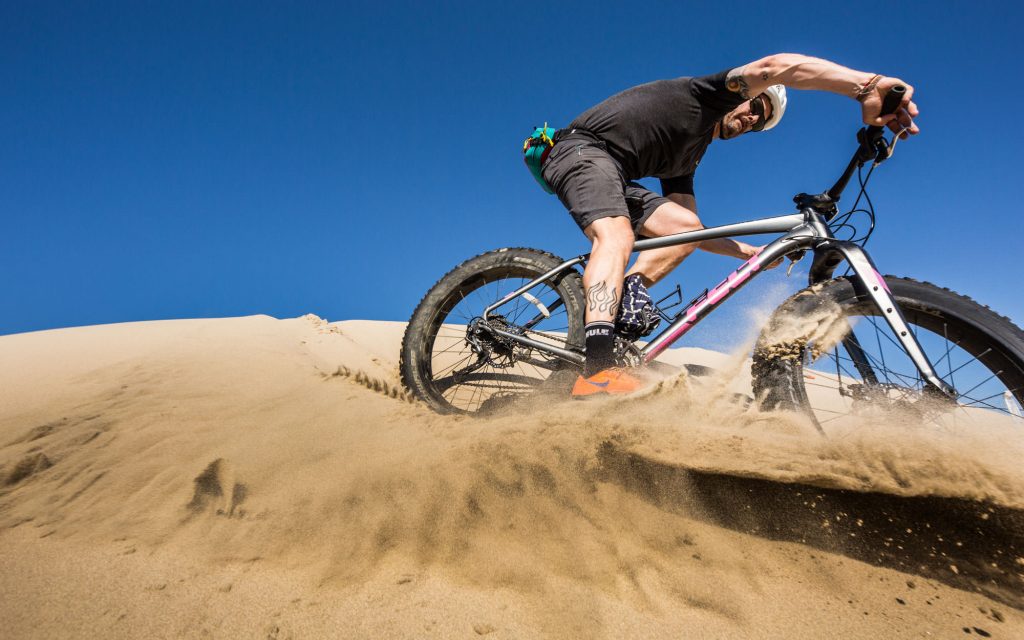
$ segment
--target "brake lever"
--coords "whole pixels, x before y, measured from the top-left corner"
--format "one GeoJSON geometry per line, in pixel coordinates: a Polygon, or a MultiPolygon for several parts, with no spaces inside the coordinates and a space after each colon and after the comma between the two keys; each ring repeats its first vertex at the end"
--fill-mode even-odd
{"type": "Polygon", "coordinates": [[[786,271],[786,278],[790,277],[791,273],[798,262],[804,258],[805,252],[801,251],[792,256],[786,256],[791,261],[786,271]]]}
{"type": "Polygon", "coordinates": [[[886,156],[881,160],[876,159],[874,166],[876,166],[883,160],[891,158],[894,153],[895,146],[900,139],[903,133],[909,131],[909,127],[903,127],[893,138],[886,148],[886,156]]]}

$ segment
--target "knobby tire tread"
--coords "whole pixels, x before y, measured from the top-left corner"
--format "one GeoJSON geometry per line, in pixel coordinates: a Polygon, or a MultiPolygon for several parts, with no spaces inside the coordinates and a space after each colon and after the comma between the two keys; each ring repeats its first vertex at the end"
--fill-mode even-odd
{"type": "MultiPolygon", "coordinates": [[[[486,252],[463,261],[438,280],[421,299],[412,315],[403,337],[399,364],[402,383],[413,395],[439,413],[461,413],[456,408],[434,396],[430,389],[431,381],[426,379],[422,358],[429,358],[434,336],[430,334],[430,325],[438,310],[450,294],[487,271],[507,267],[510,271],[515,267],[524,270],[536,270],[535,278],[566,261],[552,253],[524,247],[512,247],[486,252]]],[[[582,329],[583,307],[582,279],[576,269],[570,269],[553,281],[561,295],[568,294],[565,304],[568,318],[578,317],[579,328],[568,337],[575,347],[582,348],[582,329]]]]}

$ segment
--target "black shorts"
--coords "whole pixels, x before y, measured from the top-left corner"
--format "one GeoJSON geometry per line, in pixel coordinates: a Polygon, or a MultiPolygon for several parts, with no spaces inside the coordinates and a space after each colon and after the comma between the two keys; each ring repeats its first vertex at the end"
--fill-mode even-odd
{"type": "Polygon", "coordinates": [[[592,137],[573,133],[560,139],[552,149],[542,171],[542,175],[558,196],[580,228],[584,229],[597,219],[618,216],[629,217],[635,234],[639,236],[641,227],[658,206],[670,200],[647,189],[638,183],[626,180],[619,164],[608,154],[604,143],[592,137]]]}

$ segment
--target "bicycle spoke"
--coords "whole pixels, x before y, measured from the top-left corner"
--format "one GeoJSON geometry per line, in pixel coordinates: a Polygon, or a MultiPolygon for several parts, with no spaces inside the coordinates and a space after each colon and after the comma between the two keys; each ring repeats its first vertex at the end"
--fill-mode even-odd
{"type": "Polygon", "coordinates": [[[856,380],[858,376],[854,376],[851,372],[841,365],[840,360],[847,360],[853,362],[851,358],[844,358],[838,355],[837,351],[834,353],[828,355],[836,361],[837,368],[841,368],[844,373],[849,377],[856,380]]]}
{"type": "Polygon", "coordinates": [[[958,394],[962,397],[965,397],[979,387],[984,384],[995,378],[1003,372],[1001,370],[997,373],[991,374],[990,376],[970,389],[962,393],[958,394]]]}
{"type": "MultiPolygon", "coordinates": [[[[880,336],[882,333],[879,329],[873,317],[869,318],[872,325],[875,329],[875,333],[876,343],[878,344],[879,352],[879,356],[881,359],[883,370],[886,380],[886,382],[891,384],[892,382],[888,375],[889,370],[885,362],[885,356],[881,344],[880,336]]],[[[895,344],[886,332],[885,337],[895,344]]]]}
{"type": "Polygon", "coordinates": [[[1005,409],[991,404],[986,402],[975,400],[968,398],[971,402],[966,403],[961,406],[968,407],[978,405],[980,405],[999,412],[1004,413],[1011,415],[1009,411],[1005,409]]]}
{"type": "Polygon", "coordinates": [[[475,354],[471,353],[466,356],[452,365],[448,367],[438,374],[434,375],[434,379],[436,380],[440,378],[445,374],[455,370],[455,368],[469,360],[471,358],[475,356],[475,354]]]}
{"type": "Polygon", "coordinates": [[[979,358],[984,356],[991,352],[991,348],[988,348],[982,353],[961,365],[952,371],[950,374],[952,380],[952,374],[962,369],[962,368],[975,361],[979,361],[979,358]]]}
{"type": "Polygon", "coordinates": [[[946,348],[945,354],[943,356],[935,365],[936,370],[940,367],[943,360],[947,360],[947,367],[951,373],[948,374],[949,378],[948,382],[952,385],[953,384],[951,366],[952,368],[952,362],[950,356],[953,346],[959,346],[958,344],[954,345],[950,345],[948,337],[948,324],[944,322],[943,325],[943,336],[946,348]]]}
{"type": "Polygon", "coordinates": [[[456,342],[451,346],[441,351],[432,351],[432,357],[436,357],[444,354],[450,351],[454,348],[461,346],[465,347],[465,336],[462,336],[462,340],[456,342]]]}
{"type": "Polygon", "coordinates": [[[995,397],[1003,395],[1008,392],[1015,397],[1021,390],[1020,386],[1012,389],[1007,389],[982,398],[981,400],[988,400],[995,397]]]}
{"type": "MultiPolygon", "coordinates": [[[[919,380],[919,378],[887,369],[884,366],[879,368],[879,360],[868,353],[865,354],[869,360],[869,364],[873,365],[875,369],[880,369],[884,372],[891,374],[905,380],[919,380]]],[[[857,377],[852,374],[843,366],[843,370],[851,379],[857,379],[857,377]]],[[[852,363],[854,362],[852,358],[837,356],[835,356],[841,359],[852,363]]]]}

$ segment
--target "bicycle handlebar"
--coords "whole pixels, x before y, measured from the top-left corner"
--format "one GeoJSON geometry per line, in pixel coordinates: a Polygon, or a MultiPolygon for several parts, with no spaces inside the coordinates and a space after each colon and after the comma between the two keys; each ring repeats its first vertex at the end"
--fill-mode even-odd
{"type": "MultiPolygon", "coordinates": [[[[860,144],[840,179],[824,194],[832,204],[838,201],[853,173],[858,167],[873,159],[880,162],[887,158],[887,153],[882,134],[884,127],[871,125],[858,131],[857,137],[860,144]],[[878,140],[883,140],[880,148],[878,140]]],[[[897,85],[890,88],[883,100],[880,116],[892,114],[897,111],[906,93],[906,87],[902,85],[897,85]]]]}

